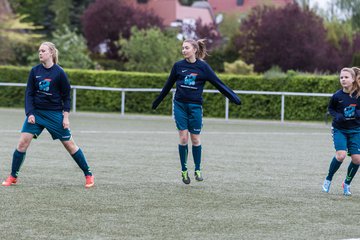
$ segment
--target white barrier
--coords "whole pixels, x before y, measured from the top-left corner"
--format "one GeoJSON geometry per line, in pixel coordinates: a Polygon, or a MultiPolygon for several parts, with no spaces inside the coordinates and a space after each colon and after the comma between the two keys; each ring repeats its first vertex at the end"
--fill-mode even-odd
{"type": "MultiPolygon", "coordinates": [[[[159,92],[163,89],[155,88],[118,88],[104,87],[86,86],[72,85],[71,88],[73,89],[72,106],[72,111],[76,113],[76,99],[77,89],[89,90],[108,91],[114,91],[121,92],[121,115],[125,115],[125,92],[159,92]]],[[[257,95],[277,95],[281,96],[281,122],[284,122],[285,110],[285,96],[303,96],[324,97],[330,97],[334,94],[326,93],[314,93],[292,92],[283,92],[261,91],[251,91],[235,90],[234,92],[238,94],[257,95]]],[[[26,84],[20,83],[8,83],[0,82],[0,86],[12,86],[26,87],[26,84]]],[[[229,118],[229,100],[225,97],[225,119],[228,120],[229,118]]],[[[212,90],[204,89],[204,93],[221,93],[216,90],[212,90]]],[[[175,89],[170,90],[174,96],[175,89]]]]}

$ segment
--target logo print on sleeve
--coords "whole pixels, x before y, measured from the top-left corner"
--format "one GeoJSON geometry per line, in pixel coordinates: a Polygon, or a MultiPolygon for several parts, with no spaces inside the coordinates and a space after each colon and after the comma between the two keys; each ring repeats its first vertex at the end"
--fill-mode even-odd
{"type": "Polygon", "coordinates": [[[191,74],[186,76],[184,80],[184,84],[190,86],[194,86],[195,84],[195,82],[197,75],[198,74],[192,73],[191,74]]]}
{"type": "Polygon", "coordinates": [[[39,90],[42,91],[48,92],[49,90],[51,79],[44,79],[44,80],[39,82],[39,90]]]}

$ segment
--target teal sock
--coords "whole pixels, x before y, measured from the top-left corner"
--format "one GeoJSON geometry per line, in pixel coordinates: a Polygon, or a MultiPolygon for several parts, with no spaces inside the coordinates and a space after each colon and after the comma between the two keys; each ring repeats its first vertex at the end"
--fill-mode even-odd
{"type": "Polygon", "coordinates": [[[79,149],[76,153],[72,155],[72,157],[78,165],[82,170],[83,171],[85,176],[92,176],[92,172],[91,172],[86,160],[86,159],[81,149],[79,147],[79,149]]]}
{"type": "Polygon", "coordinates": [[[198,146],[192,146],[192,151],[195,167],[195,171],[200,170],[201,168],[201,158],[202,146],[200,145],[198,146]]]}
{"type": "Polygon", "coordinates": [[[327,177],[326,178],[327,180],[332,181],[332,179],[334,175],[341,165],[343,163],[339,161],[334,157],[331,162],[329,169],[329,172],[327,177]]]}
{"type": "Polygon", "coordinates": [[[16,178],[17,177],[21,166],[24,160],[26,153],[27,152],[20,152],[16,149],[13,154],[12,166],[11,175],[12,176],[16,178]]]}
{"type": "Polygon", "coordinates": [[[345,181],[346,184],[350,185],[350,184],[356,173],[359,167],[360,166],[356,164],[355,165],[352,161],[349,165],[347,172],[347,175],[345,181]]]}
{"type": "Polygon", "coordinates": [[[188,149],[188,145],[180,145],[179,143],[178,147],[180,159],[182,171],[187,171],[187,165],[188,149]]]}

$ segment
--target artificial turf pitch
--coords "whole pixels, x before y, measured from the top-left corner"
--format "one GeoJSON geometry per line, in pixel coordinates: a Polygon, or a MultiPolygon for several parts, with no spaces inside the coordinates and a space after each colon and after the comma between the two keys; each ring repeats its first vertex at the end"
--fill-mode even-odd
{"type": "MultiPolygon", "coordinates": [[[[177,150],[178,138],[174,123],[170,117],[162,117],[129,115],[122,117],[118,114],[75,113],[69,117],[74,138],[86,156],[95,176],[95,188],[85,190],[83,174],[60,143],[52,140],[46,130],[39,138],[31,143],[16,186],[0,187],[0,239],[143,239],[346,239],[360,237],[359,219],[360,195],[360,181],[357,175],[352,184],[353,197],[342,196],[341,183],[345,177],[349,159],[348,157],[334,178],[330,194],[321,193],[321,187],[331,159],[334,153],[329,126],[322,123],[283,123],[266,121],[205,119],[202,135],[204,182],[195,182],[193,175],[193,163],[190,148],[188,165],[192,182],[188,185],[182,184],[177,150]]],[[[0,177],[3,181],[10,172],[12,154],[16,146],[24,117],[24,110],[1,108],[0,113],[0,177]]]]}

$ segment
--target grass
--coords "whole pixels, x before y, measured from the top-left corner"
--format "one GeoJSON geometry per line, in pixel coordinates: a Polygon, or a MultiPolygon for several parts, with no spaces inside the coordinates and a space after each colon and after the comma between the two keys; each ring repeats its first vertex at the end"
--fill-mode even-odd
{"type": "MultiPolygon", "coordinates": [[[[0,207],[0,239],[204,239],[344,239],[360,237],[360,230],[357,224],[359,218],[360,194],[359,177],[355,177],[352,186],[353,197],[342,196],[341,183],[345,176],[349,158],[334,177],[330,194],[321,193],[321,186],[334,152],[330,132],[330,126],[323,123],[284,123],[260,121],[205,119],[202,137],[204,182],[195,182],[193,175],[193,164],[190,150],[189,163],[191,182],[189,186],[182,184],[177,149],[178,138],[173,121],[169,117],[121,116],[115,114],[75,113],[70,120],[74,139],[83,150],[95,175],[96,185],[93,189],[84,189],[84,176],[58,141],[52,141],[46,130],[37,140],[33,140],[20,173],[19,184],[8,188],[0,187],[0,196],[2,203],[0,207]]],[[[0,132],[0,178],[4,180],[10,171],[12,154],[19,138],[19,132],[24,119],[23,110],[2,108],[0,112],[1,125],[0,132]]]]}

